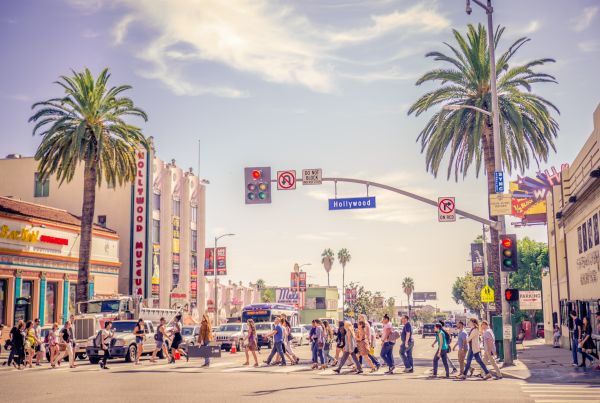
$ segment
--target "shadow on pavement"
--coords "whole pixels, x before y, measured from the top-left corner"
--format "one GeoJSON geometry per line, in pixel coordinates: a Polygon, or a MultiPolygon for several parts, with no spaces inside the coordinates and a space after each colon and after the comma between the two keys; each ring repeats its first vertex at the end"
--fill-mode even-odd
{"type": "Polygon", "coordinates": [[[291,390],[298,390],[316,388],[341,385],[354,384],[369,383],[385,381],[391,380],[391,378],[384,379],[360,380],[344,382],[339,382],[324,384],[313,384],[304,386],[290,387],[279,388],[266,390],[256,391],[245,396],[263,396],[273,394],[279,392],[288,392],[291,390]]]}

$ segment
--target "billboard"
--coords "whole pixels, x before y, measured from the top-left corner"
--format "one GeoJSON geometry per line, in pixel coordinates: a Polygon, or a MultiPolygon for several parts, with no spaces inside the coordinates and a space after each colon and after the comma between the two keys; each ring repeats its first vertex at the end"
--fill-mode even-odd
{"type": "Polygon", "coordinates": [[[413,302],[424,302],[428,300],[437,300],[437,293],[435,292],[414,292],[413,295],[413,302]]]}
{"type": "Polygon", "coordinates": [[[297,289],[289,288],[276,288],[276,302],[278,303],[294,305],[299,305],[301,302],[301,293],[297,289]]]}

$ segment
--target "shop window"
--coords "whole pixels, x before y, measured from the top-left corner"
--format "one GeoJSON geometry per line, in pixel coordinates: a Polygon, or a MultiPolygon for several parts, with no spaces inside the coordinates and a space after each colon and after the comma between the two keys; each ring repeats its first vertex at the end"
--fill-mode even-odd
{"type": "Polygon", "coordinates": [[[316,309],[326,309],[326,299],[323,297],[315,297],[315,301],[316,309]]]}
{"type": "Polygon", "coordinates": [[[180,201],[178,200],[173,199],[173,205],[172,214],[173,216],[180,217],[180,201]]]}
{"type": "Polygon", "coordinates": [[[69,297],[68,301],[69,301],[68,311],[69,317],[76,314],[76,288],[77,284],[70,281],[69,286],[69,297]]]}
{"type": "Polygon", "coordinates": [[[191,222],[193,223],[197,223],[197,212],[198,208],[196,206],[192,206],[191,209],[191,222]]]}
{"type": "Polygon", "coordinates": [[[197,250],[197,240],[198,242],[197,236],[197,232],[196,230],[192,230],[191,233],[191,250],[192,252],[196,252],[197,250]]]}
{"type": "Polygon", "coordinates": [[[107,216],[105,215],[98,215],[98,224],[103,227],[106,227],[107,225],[107,216]]]}
{"type": "Polygon", "coordinates": [[[161,197],[160,193],[153,193],[153,209],[159,211],[161,210],[161,197]]]}
{"type": "Polygon", "coordinates": [[[8,287],[7,280],[1,279],[0,280],[0,323],[5,324],[8,322],[6,316],[7,309],[7,305],[8,299],[7,301],[8,287]]]}
{"type": "Polygon", "coordinates": [[[50,180],[46,179],[42,181],[40,178],[40,174],[35,172],[34,177],[34,197],[48,197],[49,195],[49,181],[50,180]]]}
{"type": "Polygon", "coordinates": [[[56,322],[57,293],[57,289],[58,283],[54,282],[47,282],[46,285],[45,306],[44,319],[44,323],[49,324],[56,322]]]}
{"type": "Polygon", "coordinates": [[[152,235],[152,239],[154,244],[159,244],[160,242],[160,220],[153,220],[152,235]]]}
{"type": "Polygon", "coordinates": [[[33,281],[31,280],[23,280],[22,282],[21,293],[21,297],[31,299],[31,297],[33,293],[33,281]]]}

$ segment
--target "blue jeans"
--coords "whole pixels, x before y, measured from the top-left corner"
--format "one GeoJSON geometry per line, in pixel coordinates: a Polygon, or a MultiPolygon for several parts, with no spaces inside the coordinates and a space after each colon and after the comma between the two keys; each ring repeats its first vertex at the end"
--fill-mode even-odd
{"type": "Polygon", "coordinates": [[[406,369],[412,369],[413,367],[413,362],[412,351],[414,346],[414,342],[409,342],[409,347],[407,348],[404,343],[401,344],[400,349],[400,354],[403,362],[406,369]]]}
{"type": "Polygon", "coordinates": [[[465,367],[463,374],[465,376],[466,376],[468,371],[469,371],[473,358],[475,359],[486,375],[490,372],[489,371],[483,362],[481,358],[480,352],[474,354],[472,350],[469,350],[465,367]]]}
{"type": "MultiPolygon", "coordinates": [[[[368,353],[368,357],[375,366],[377,368],[381,367],[380,366],[380,364],[378,361],[373,355],[369,354],[368,353]]],[[[362,354],[359,358],[359,362],[361,363],[362,366],[363,361],[363,357],[362,354]]]]}
{"type": "Polygon", "coordinates": [[[585,367],[586,358],[592,363],[595,359],[596,358],[586,352],[581,348],[578,348],[578,350],[581,354],[582,356],[583,364],[585,367]]]}
{"type": "MultiPolygon", "coordinates": [[[[210,359],[207,355],[207,357],[205,357],[204,363],[205,365],[209,365],[210,363],[210,359]]],[[[202,345],[204,346],[208,346],[209,345],[209,341],[204,341],[202,345]]]]}
{"type": "Polygon", "coordinates": [[[385,342],[382,346],[381,353],[381,357],[390,369],[393,369],[394,367],[393,348],[395,343],[391,342],[385,342]]]}
{"type": "Polygon", "coordinates": [[[281,341],[277,341],[279,342],[274,342],[274,345],[270,354],[268,358],[267,359],[267,364],[270,364],[272,359],[277,352],[281,358],[281,363],[282,365],[286,365],[285,356],[284,357],[283,346],[283,342],[281,341]]]}
{"type": "Polygon", "coordinates": [[[578,363],[578,340],[576,339],[572,339],[572,356],[573,364],[577,365],[578,363]]]}
{"type": "Polygon", "coordinates": [[[438,365],[439,360],[441,357],[446,373],[446,377],[450,376],[449,375],[449,367],[448,362],[447,355],[446,351],[442,351],[441,350],[439,358],[437,352],[436,353],[433,360],[433,375],[435,376],[437,375],[438,365]]]}
{"type": "Polygon", "coordinates": [[[317,342],[315,342],[311,345],[312,357],[312,363],[316,363],[320,362],[323,366],[324,362],[323,349],[319,347],[317,342]]]}

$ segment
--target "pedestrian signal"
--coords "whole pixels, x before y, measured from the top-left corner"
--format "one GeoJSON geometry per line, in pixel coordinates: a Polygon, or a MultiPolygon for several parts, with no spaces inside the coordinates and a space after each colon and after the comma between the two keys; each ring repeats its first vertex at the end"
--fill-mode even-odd
{"type": "Polygon", "coordinates": [[[515,302],[519,300],[519,290],[517,289],[506,289],[505,292],[505,300],[508,302],[515,302]]]}

